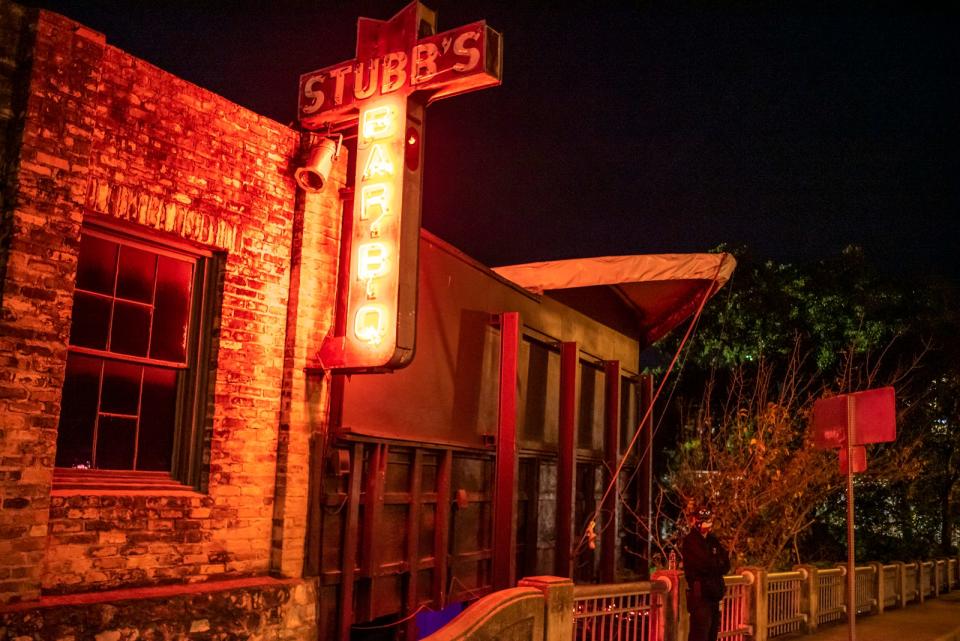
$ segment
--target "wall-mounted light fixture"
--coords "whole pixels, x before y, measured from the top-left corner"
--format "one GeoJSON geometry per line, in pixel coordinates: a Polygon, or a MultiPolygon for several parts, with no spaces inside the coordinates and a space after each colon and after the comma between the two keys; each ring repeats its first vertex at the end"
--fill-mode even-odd
{"type": "Polygon", "coordinates": [[[343,137],[341,133],[337,140],[324,136],[309,149],[304,166],[296,169],[294,178],[298,185],[307,192],[318,192],[322,190],[329,177],[334,161],[339,155],[342,144],[343,137]]]}

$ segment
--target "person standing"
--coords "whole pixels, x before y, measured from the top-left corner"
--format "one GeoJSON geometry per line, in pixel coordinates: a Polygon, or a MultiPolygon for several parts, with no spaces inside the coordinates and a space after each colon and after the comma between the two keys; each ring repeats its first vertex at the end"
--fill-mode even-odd
{"type": "Polygon", "coordinates": [[[690,627],[688,641],[716,641],[720,623],[720,605],[725,593],[724,575],[731,569],[728,552],[718,538],[710,532],[712,525],[712,514],[709,509],[702,508],[692,513],[690,520],[691,529],[681,542],[681,553],[683,568],[687,583],[687,607],[689,614],[690,627]]]}

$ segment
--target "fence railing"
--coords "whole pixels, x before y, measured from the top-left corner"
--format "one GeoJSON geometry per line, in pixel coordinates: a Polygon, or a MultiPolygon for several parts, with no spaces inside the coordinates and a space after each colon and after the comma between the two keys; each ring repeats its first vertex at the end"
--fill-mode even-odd
{"type": "Polygon", "coordinates": [[[605,585],[583,585],[574,587],[574,641],[580,641],[656,641],[663,608],[663,595],[668,589],[666,583],[658,582],[641,582],[605,585]]]}
{"type": "MultiPolygon", "coordinates": [[[[510,639],[533,641],[684,641],[689,625],[685,601],[685,584],[681,570],[655,572],[652,581],[598,585],[575,585],[567,579],[555,577],[529,577],[519,582],[523,589],[506,590],[486,596],[429,639],[436,641],[467,641],[472,638],[499,638],[490,635],[492,630],[510,631],[510,639]]],[[[726,594],[721,604],[720,639],[727,641],[767,641],[781,636],[813,633],[821,626],[847,620],[846,567],[822,568],[804,565],[785,572],[767,572],[764,568],[746,567],[725,578],[726,594]]],[[[960,558],[946,558],[920,562],[871,563],[855,567],[855,606],[857,615],[882,615],[886,609],[903,608],[960,588],[960,558]]]]}

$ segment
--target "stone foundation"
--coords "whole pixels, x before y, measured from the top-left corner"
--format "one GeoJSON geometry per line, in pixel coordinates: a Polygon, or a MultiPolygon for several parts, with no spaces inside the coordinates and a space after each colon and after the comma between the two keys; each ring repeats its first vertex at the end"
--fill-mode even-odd
{"type": "Polygon", "coordinates": [[[311,581],[273,579],[264,577],[201,584],[194,586],[175,586],[111,591],[63,597],[47,597],[37,602],[0,607],[0,641],[115,641],[188,639],[193,640],[273,640],[316,639],[316,584],[311,581]]]}

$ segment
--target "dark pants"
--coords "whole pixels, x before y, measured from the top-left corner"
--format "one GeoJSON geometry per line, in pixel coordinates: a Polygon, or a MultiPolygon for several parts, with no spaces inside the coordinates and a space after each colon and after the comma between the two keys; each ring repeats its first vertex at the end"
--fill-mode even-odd
{"type": "Polygon", "coordinates": [[[689,614],[689,621],[690,625],[688,641],[716,641],[719,630],[720,618],[719,602],[717,601],[688,598],[687,606],[689,614]]]}

